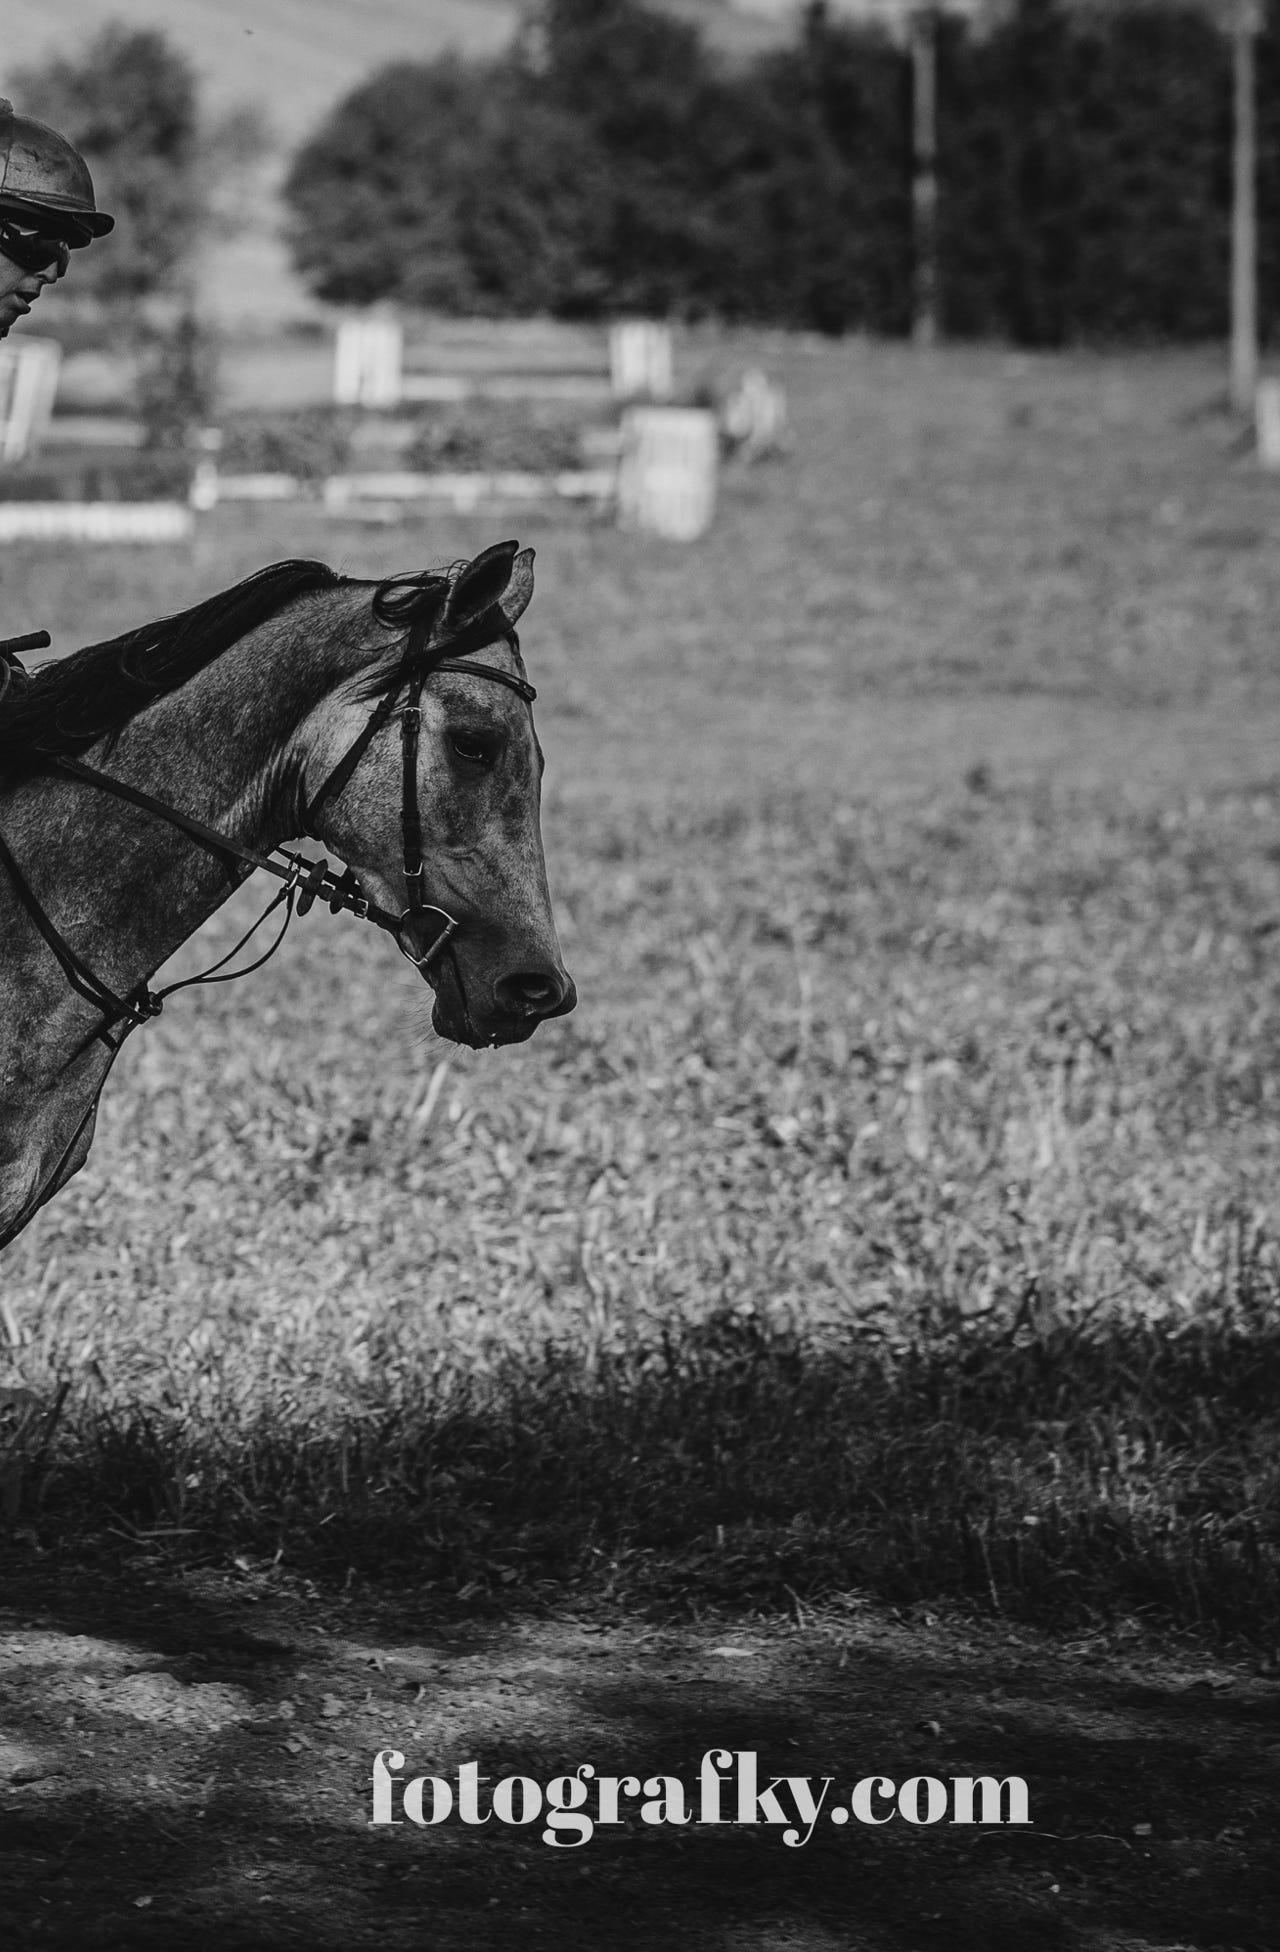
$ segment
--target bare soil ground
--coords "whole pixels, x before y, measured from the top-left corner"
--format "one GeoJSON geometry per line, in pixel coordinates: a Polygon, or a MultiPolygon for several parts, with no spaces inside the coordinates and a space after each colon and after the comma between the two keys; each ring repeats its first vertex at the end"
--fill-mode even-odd
{"type": "Polygon", "coordinates": [[[1066,1642],[922,1609],[801,1612],[796,1623],[711,1619],[677,1628],[594,1608],[483,1619],[408,1597],[329,1601],[256,1573],[150,1579],[52,1564],[10,1557],[0,1618],[0,1908],[16,1946],[332,1947],[671,1946],[777,1952],[949,1947],[1204,1948],[1273,1947],[1280,1908],[1280,1687],[1274,1674],[1149,1642],[1135,1625],[1066,1642]],[[706,1749],[756,1750],[762,1774],[834,1776],[833,1796],[866,1775],[1024,1775],[1033,1819],[1029,1828],[817,1826],[807,1847],[787,1848],[777,1828],[620,1825],[571,1850],[543,1845],[541,1827],[370,1827],[373,1753],[393,1746],[412,1771],[448,1774],[473,1759],[487,1776],[522,1773],[541,1783],[588,1760],[601,1772],[677,1775],[692,1790],[706,1749]]]}

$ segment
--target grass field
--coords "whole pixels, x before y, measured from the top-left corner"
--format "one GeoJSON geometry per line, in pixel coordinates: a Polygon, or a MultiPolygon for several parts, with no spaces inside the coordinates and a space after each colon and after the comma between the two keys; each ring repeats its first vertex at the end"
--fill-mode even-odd
{"type": "MultiPolygon", "coordinates": [[[[507,1608],[575,1586],[683,1610],[855,1593],[944,1598],[1053,1622],[1134,1615],[1262,1641],[1280,1595],[1278,784],[1280,490],[1243,458],[1210,357],[1031,359],[703,340],[684,355],[723,370],[760,356],[789,388],[794,452],[728,482],[714,535],[685,551],[546,514],[517,525],[540,553],[526,642],[549,765],[545,822],[551,877],[582,1007],[521,1051],[470,1055],[433,1040],[410,972],[350,924],[311,916],[262,975],[178,1001],[121,1059],[89,1167],[4,1258],[5,1380],[71,1387],[47,1455],[23,1436],[9,1490],[38,1540],[194,1563],[274,1560],[324,1580],[395,1575],[507,1608]]],[[[315,553],[367,574],[470,553],[513,527],[504,518],[362,533],[300,511],[224,512],[181,554],[29,554],[0,563],[6,625],[46,623],[67,646],[183,604],[273,557],[315,553]]],[[[252,909],[237,903],[181,959],[195,969],[252,909]]]]}

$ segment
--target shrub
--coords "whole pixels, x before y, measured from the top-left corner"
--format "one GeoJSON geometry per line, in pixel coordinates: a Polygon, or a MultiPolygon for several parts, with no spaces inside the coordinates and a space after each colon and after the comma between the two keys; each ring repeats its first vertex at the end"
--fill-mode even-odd
{"type": "Polygon", "coordinates": [[[358,416],[318,407],[294,412],[249,415],[224,421],[218,463],[227,472],[262,472],[291,474],[312,482],[344,469],[349,463],[352,428],[358,416]]]}
{"type": "Polygon", "coordinates": [[[579,423],[505,402],[481,403],[423,419],[415,440],[406,453],[406,466],[424,470],[495,470],[554,472],[581,466],[579,423]]]}

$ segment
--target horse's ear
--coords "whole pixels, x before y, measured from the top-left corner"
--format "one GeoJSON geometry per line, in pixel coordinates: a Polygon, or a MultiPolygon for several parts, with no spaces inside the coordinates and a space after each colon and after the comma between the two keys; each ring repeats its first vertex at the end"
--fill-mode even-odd
{"type": "Polygon", "coordinates": [[[499,603],[510,627],[514,629],[532,597],[534,585],[533,561],[535,551],[531,548],[525,548],[515,555],[511,568],[511,576],[505,591],[499,599],[499,603]]]}
{"type": "Polygon", "coordinates": [[[447,623],[452,628],[465,625],[499,603],[511,582],[518,546],[515,540],[492,545],[460,570],[450,586],[447,608],[447,623]]]}

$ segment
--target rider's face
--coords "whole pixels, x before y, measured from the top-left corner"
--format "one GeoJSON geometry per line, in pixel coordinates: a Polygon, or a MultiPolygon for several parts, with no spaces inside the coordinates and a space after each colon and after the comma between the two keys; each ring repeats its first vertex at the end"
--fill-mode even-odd
{"type": "Polygon", "coordinates": [[[45,286],[56,281],[60,274],[57,263],[35,272],[25,270],[0,252],[0,339],[4,338],[15,323],[29,311],[45,286]]]}

